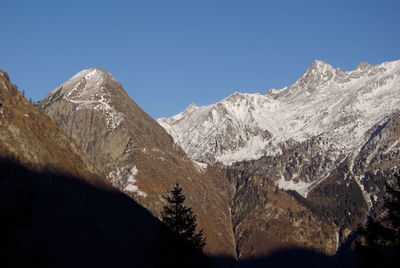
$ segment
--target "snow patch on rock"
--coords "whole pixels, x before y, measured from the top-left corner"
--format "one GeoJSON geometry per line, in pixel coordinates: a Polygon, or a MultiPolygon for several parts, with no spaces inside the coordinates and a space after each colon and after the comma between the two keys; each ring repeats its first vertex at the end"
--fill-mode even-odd
{"type": "Polygon", "coordinates": [[[114,186],[121,189],[122,188],[125,192],[129,193],[133,193],[136,195],[144,198],[147,197],[147,193],[146,193],[138,188],[136,179],[135,178],[139,172],[135,164],[134,166],[130,168],[127,166],[120,168],[116,168],[112,171],[109,173],[108,177],[110,180],[113,186],[114,186]]]}
{"type": "MultiPolygon", "coordinates": [[[[5,89],[9,89],[8,88],[4,82],[2,81],[0,81],[2,85],[5,89]]],[[[1,72],[0,71],[0,73],[1,73],[1,72]]]]}
{"type": "Polygon", "coordinates": [[[205,173],[204,172],[207,170],[208,164],[193,160],[192,161],[194,165],[197,170],[197,171],[205,173]]]}
{"type": "Polygon", "coordinates": [[[307,195],[311,189],[315,186],[316,182],[306,182],[300,181],[296,182],[292,180],[284,180],[286,179],[282,176],[277,182],[276,180],[276,185],[280,188],[284,190],[293,190],[297,192],[305,198],[307,197],[307,195]]]}

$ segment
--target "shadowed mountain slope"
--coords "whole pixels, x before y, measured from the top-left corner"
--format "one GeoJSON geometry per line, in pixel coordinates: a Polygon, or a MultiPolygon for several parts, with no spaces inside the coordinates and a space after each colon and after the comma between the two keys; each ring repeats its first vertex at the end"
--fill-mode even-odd
{"type": "Polygon", "coordinates": [[[99,173],[84,154],[80,152],[74,144],[57,125],[24,98],[10,81],[6,73],[0,71],[0,216],[1,220],[0,237],[0,263],[7,267],[137,267],[150,263],[146,258],[154,239],[154,228],[158,221],[148,211],[128,197],[111,186],[99,173]]]}

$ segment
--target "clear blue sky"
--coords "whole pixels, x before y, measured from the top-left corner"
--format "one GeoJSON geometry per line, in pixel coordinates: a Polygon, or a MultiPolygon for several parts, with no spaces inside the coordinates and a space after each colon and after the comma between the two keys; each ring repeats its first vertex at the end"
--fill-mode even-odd
{"type": "Polygon", "coordinates": [[[263,92],[270,88],[281,88],[294,82],[306,69],[315,58],[345,70],[353,69],[360,60],[373,64],[400,59],[400,0],[357,1],[321,0],[264,1],[248,0],[192,0],[94,1],[56,1],[35,1],[1,0],[0,5],[0,68],[9,73],[14,83],[30,97],[36,100],[43,98],[48,92],[81,70],[90,67],[100,67],[109,71],[121,82],[134,100],[153,117],[170,116],[179,112],[192,102],[202,105],[213,103],[236,91],[247,92],[263,92]]]}

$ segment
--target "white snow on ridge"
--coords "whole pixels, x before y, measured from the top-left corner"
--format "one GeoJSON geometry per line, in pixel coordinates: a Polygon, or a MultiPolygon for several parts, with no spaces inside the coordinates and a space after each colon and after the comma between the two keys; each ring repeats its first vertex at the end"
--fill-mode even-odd
{"type": "Polygon", "coordinates": [[[87,109],[91,109],[101,111],[110,130],[113,130],[119,126],[124,119],[124,117],[122,113],[116,111],[111,104],[111,95],[108,89],[104,86],[107,79],[114,79],[110,73],[100,69],[92,68],[81,71],[59,87],[49,93],[49,96],[60,92],[64,99],[70,102],[77,104],[76,110],[87,109]]]}
{"type": "Polygon", "coordinates": [[[286,87],[281,90],[271,90],[264,94],[256,94],[236,93],[215,104],[201,107],[194,105],[189,106],[185,111],[170,118],[162,118],[157,120],[173,137],[192,159],[207,162],[219,161],[225,164],[246,160],[257,159],[264,155],[274,155],[280,153],[280,144],[288,141],[301,142],[317,135],[330,141],[324,147],[329,148],[334,147],[349,153],[363,142],[366,131],[385,117],[399,109],[400,99],[400,61],[387,62],[374,66],[362,63],[353,71],[344,72],[320,61],[315,61],[301,77],[291,87],[286,87]]]}

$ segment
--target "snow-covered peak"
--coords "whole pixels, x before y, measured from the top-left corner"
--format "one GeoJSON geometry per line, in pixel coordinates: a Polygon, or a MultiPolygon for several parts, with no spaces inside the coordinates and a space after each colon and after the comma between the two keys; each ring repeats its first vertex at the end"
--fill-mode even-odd
{"type": "Polygon", "coordinates": [[[183,112],[170,118],[159,119],[158,122],[167,130],[189,155],[194,160],[210,162],[220,161],[226,164],[239,161],[259,158],[265,154],[276,154],[280,152],[280,144],[290,141],[299,142],[318,136],[332,137],[328,146],[333,146],[343,150],[350,150],[358,145],[362,140],[366,131],[386,116],[399,109],[400,99],[400,61],[385,63],[375,66],[363,64],[353,71],[344,72],[321,61],[314,61],[304,74],[292,85],[281,90],[270,90],[263,95],[257,94],[235,93],[217,103],[201,107],[190,107],[183,112]]]}
{"type": "Polygon", "coordinates": [[[311,65],[295,84],[304,86],[313,87],[319,86],[327,83],[335,77],[335,74],[340,72],[340,69],[336,69],[330,65],[322,61],[316,60],[311,64],[311,65]]]}
{"type": "Polygon", "coordinates": [[[60,86],[70,87],[68,86],[74,84],[75,84],[81,80],[82,79],[91,77],[94,78],[98,78],[95,80],[102,80],[104,75],[104,73],[101,69],[93,68],[88,68],[90,69],[85,69],[81,71],[76,74],[71,78],[60,86]]]}
{"type": "Polygon", "coordinates": [[[97,68],[89,68],[81,71],[52,91],[48,95],[45,99],[43,105],[44,107],[48,106],[47,102],[54,102],[61,99],[73,103],[77,105],[76,110],[87,109],[93,109],[102,113],[107,124],[111,130],[116,129],[123,120],[123,114],[116,111],[115,107],[111,103],[111,94],[119,84],[112,76],[112,75],[103,69],[97,68]]]}
{"type": "Polygon", "coordinates": [[[79,95],[83,96],[93,94],[94,91],[100,89],[103,85],[105,83],[106,79],[110,79],[115,80],[112,75],[103,69],[97,68],[91,68],[80,71],[71,78],[55,89],[48,94],[52,94],[60,90],[62,94],[68,94],[69,96],[72,94],[71,91],[79,92],[79,95]]]}
{"type": "Polygon", "coordinates": [[[310,82],[313,80],[321,80],[321,78],[332,77],[332,74],[338,69],[336,69],[332,66],[324,62],[319,60],[315,60],[306,71],[299,80],[299,81],[303,80],[307,80],[310,82]]]}
{"type": "Polygon", "coordinates": [[[321,60],[314,60],[310,66],[307,71],[311,71],[309,70],[324,72],[328,70],[332,71],[336,68],[333,67],[329,64],[321,60]]]}

